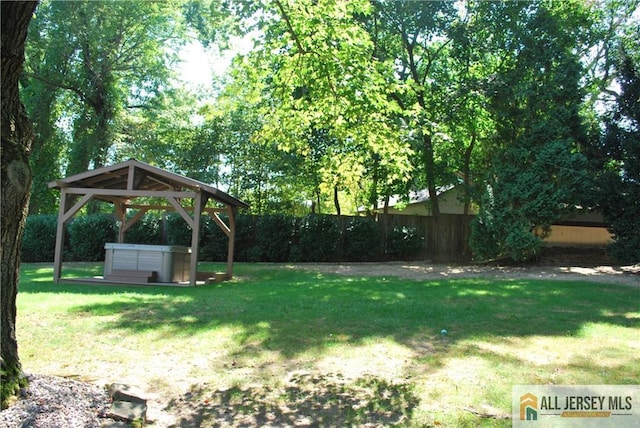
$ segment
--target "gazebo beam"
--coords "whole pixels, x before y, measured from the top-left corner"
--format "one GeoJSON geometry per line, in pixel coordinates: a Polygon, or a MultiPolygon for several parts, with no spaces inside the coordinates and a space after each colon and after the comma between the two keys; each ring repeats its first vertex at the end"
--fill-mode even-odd
{"type": "MultiPolygon", "coordinates": [[[[184,207],[180,204],[176,198],[171,197],[167,197],[167,199],[173,207],[176,210],[189,226],[193,228],[194,226],[193,220],[184,207]]],[[[195,207],[194,210],[195,212],[195,207]]]]}
{"type": "Polygon", "coordinates": [[[124,226],[126,219],[126,205],[122,202],[114,203],[115,215],[117,219],[119,224],[118,230],[118,234],[117,243],[124,243],[124,226]]]}
{"type": "Polygon", "coordinates": [[[209,213],[210,217],[215,221],[224,234],[228,237],[230,236],[231,232],[231,231],[230,227],[225,224],[219,216],[217,212],[211,212],[213,213],[209,213]]]}
{"type": "Polygon", "coordinates": [[[141,219],[147,212],[150,209],[147,207],[143,207],[139,209],[139,210],[133,217],[125,222],[122,227],[123,228],[123,232],[125,232],[141,219]]]}
{"type": "Polygon", "coordinates": [[[126,220],[126,211],[128,207],[125,203],[115,204],[116,215],[120,221],[118,237],[118,243],[124,243],[124,235],[129,228],[139,221],[142,216],[147,213],[150,208],[147,206],[140,206],[137,211],[132,218],[126,220]]]}
{"type": "MultiPolygon", "coordinates": [[[[75,215],[81,208],[93,198],[93,195],[84,195],[79,201],[75,203],[73,207],[63,213],[62,217],[62,221],[66,223],[69,219],[75,215]]],[[[66,196],[69,196],[65,194],[65,200],[67,201],[69,200],[66,196]]],[[[66,205],[65,208],[66,210],[66,205]]]]}
{"type": "MultiPolygon", "coordinates": [[[[142,204],[135,204],[127,203],[126,208],[136,209],[145,208],[152,210],[175,211],[174,207],[170,205],[160,205],[152,204],[148,205],[142,204]]],[[[203,207],[202,211],[210,214],[214,213],[218,213],[227,212],[227,207],[225,206],[224,208],[218,207],[203,207]]],[[[187,211],[191,211],[194,209],[188,206],[183,208],[187,211]]]]}
{"type": "Polygon", "coordinates": [[[66,189],[68,194],[90,194],[94,196],[113,196],[129,198],[144,197],[169,198],[169,197],[180,198],[195,198],[197,192],[193,191],[159,191],[137,190],[113,189],[83,188],[73,187],[62,187],[66,189]]]}

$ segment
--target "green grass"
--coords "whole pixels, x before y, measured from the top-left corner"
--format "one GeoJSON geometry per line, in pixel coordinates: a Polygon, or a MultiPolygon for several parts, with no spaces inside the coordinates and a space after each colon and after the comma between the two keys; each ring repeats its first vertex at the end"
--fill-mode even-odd
{"type": "MultiPolygon", "coordinates": [[[[515,384],[640,384],[640,288],[598,283],[522,280],[458,279],[425,282],[385,277],[349,277],[306,272],[281,266],[238,264],[234,281],[196,288],[147,287],[53,284],[50,265],[24,264],[18,298],[18,338],[23,366],[29,372],[76,377],[100,383],[129,382],[154,393],[174,411],[180,398],[197,396],[211,410],[198,413],[202,424],[217,416],[211,403],[222,400],[221,391],[233,391],[253,397],[250,402],[265,414],[278,414],[276,403],[291,400],[273,397],[280,391],[295,387],[301,397],[298,411],[324,415],[325,425],[363,422],[366,413],[391,414],[388,406],[404,407],[401,417],[385,421],[417,426],[510,426],[510,421],[497,418],[479,418],[468,410],[500,416],[511,412],[511,387],[515,384]],[[357,415],[346,415],[353,406],[344,391],[370,396],[357,415]],[[314,409],[313,402],[324,402],[326,410],[314,409]],[[311,392],[309,385],[324,385],[311,392]]],[[[80,264],[65,269],[65,276],[87,276],[101,274],[101,265],[80,264]]],[[[240,397],[237,409],[243,410],[247,400],[240,397]]],[[[209,265],[204,270],[221,268],[209,265]]]]}

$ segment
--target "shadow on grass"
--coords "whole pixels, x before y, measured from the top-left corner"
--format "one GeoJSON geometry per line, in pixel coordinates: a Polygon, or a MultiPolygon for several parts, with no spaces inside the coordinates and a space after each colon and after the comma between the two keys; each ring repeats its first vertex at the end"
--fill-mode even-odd
{"type": "MultiPolygon", "coordinates": [[[[418,281],[393,278],[327,275],[271,267],[267,265],[242,266],[235,281],[196,288],[99,286],[76,284],[57,285],[41,280],[47,272],[39,267],[25,269],[20,290],[23,295],[34,293],[76,294],[87,298],[87,304],[69,304],[66,310],[84,317],[106,317],[100,321],[100,329],[135,334],[156,330],[158,337],[191,336],[226,327],[232,327],[235,344],[233,354],[250,358],[264,351],[273,351],[292,359],[310,350],[321,350],[344,344],[357,345],[383,339],[391,339],[415,351],[416,359],[427,364],[434,373],[447,367],[446,348],[466,339],[499,338],[506,341],[528,336],[580,336],[587,325],[602,324],[640,329],[640,289],[599,283],[531,280],[505,280],[473,279],[418,281]],[[443,328],[448,331],[444,338],[440,333],[443,328]]],[[[254,387],[212,391],[210,385],[200,385],[170,403],[166,410],[181,415],[180,426],[275,426],[305,424],[305,416],[310,414],[307,426],[338,426],[368,424],[374,426],[390,426],[411,418],[411,411],[417,404],[410,387],[404,384],[390,384],[381,379],[363,378],[346,384],[339,379],[315,376],[295,378],[283,388],[254,387]]],[[[563,364],[584,374],[585,380],[597,383],[630,383],[640,372],[640,361],[634,355],[619,363],[628,366],[626,370],[594,363],[586,356],[563,364]],[[610,369],[622,378],[616,379],[603,376],[601,371],[610,369]]],[[[461,343],[456,354],[488,355],[487,362],[518,368],[524,363],[517,357],[494,352],[489,348],[462,349],[478,345],[461,343]]],[[[553,382],[553,372],[559,364],[537,364],[541,383],[553,382]]]]}
{"type": "Polygon", "coordinates": [[[105,323],[105,330],[116,329],[133,333],[158,329],[161,334],[189,336],[222,326],[238,327],[237,342],[249,352],[256,348],[278,351],[289,358],[309,349],[329,347],[338,343],[356,344],[371,338],[392,338],[399,343],[410,345],[416,341],[439,336],[441,329],[446,329],[448,341],[492,336],[577,335],[584,323],[604,323],[626,327],[640,327],[640,289],[595,283],[528,280],[511,280],[465,279],[421,282],[411,280],[338,276],[270,268],[266,266],[245,270],[239,279],[221,284],[195,288],[99,286],[77,285],[43,285],[27,278],[21,289],[22,294],[45,292],[114,296],[90,304],[73,307],[69,311],[91,315],[115,315],[112,321],[105,323]]]}
{"type": "Polygon", "coordinates": [[[195,386],[190,391],[169,403],[165,410],[179,415],[178,427],[223,426],[313,426],[332,427],[355,426],[395,426],[410,420],[412,414],[419,401],[411,386],[393,383],[368,376],[359,379],[355,382],[346,382],[340,376],[324,375],[296,374],[282,388],[256,387],[242,389],[238,387],[213,391],[205,385],[195,386]]]}

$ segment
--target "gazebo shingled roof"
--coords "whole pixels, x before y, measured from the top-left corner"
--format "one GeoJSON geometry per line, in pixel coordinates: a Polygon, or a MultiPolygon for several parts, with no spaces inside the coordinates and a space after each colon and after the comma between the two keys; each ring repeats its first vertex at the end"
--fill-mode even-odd
{"type": "Polygon", "coordinates": [[[54,279],[57,283],[61,279],[62,261],[62,244],[64,240],[64,225],[87,203],[93,199],[103,200],[114,204],[116,215],[120,221],[119,242],[123,241],[125,231],[133,225],[150,209],[176,210],[192,229],[190,284],[194,286],[197,278],[197,266],[200,218],[203,212],[208,213],[229,238],[229,243],[226,274],[229,279],[232,275],[232,271],[235,229],[235,216],[239,208],[249,208],[246,203],[212,186],[190,178],[164,170],[134,159],[49,182],[49,188],[61,190],[54,264],[54,279]],[[171,205],[132,204],[131,201],[141,197],[166,199],[171,205]],[[140,210],[128,221],[125,215],[128,208],[140,210]],[[218,216],[218,212],[227,212],[229,220],[228,225],[218,216]],[[206,206],[210,200],[221,204],[224,208],[206,206]],[[182,200],[193,199],[193,206],[182,206],[182,200]],[[188,213],[193,210],[193,217],[188,213]]]}

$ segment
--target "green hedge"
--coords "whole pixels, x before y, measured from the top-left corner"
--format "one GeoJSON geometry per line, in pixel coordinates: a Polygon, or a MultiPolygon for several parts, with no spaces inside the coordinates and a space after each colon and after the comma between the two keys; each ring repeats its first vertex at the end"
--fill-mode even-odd
{"type": "Polygon", "coordinates": [[[383,245],[382,236],[378,223],[372,218],[368,217],[354,217],[349,220],[348,226],[345,228],[344,257],[349,260],[360,261],[371,261],[379,257],[382,252],[383,245]]]}
{"type": "Polygon", "coordinates": [[[115,242],[117,238],[117,233],[116,222],[113,216],[105,214],[93,214],[89,215],[76,217],[68,226],[69,240],[69,248],[71,256],[74,260],[81,261],[100,261],[104,260],[105,253],[104,246],[106,242],[115,242]]]}
{"type": "Polygon", "coordinates": [[[166,243],[170,245],[191,246],[192,233],[191,228],[179,214],[173,212],[166,215],[164,221],[164,232],[166,239],[166,243]]]}
{"type": "Polygon", "coordinates": [[[27,217],[22,244],[21,256],[21,260],[25,262],[50,262],[54,260],[55,245],[57,226],[57,215],[36,215],[27,217]]]}
{"type": "MultiPolygon", "coordinates": [[[[201,229],[199,255],[200,260],[211,261],[225,261],[227,257],[227,249],[228,239],[226,235],[214,220],[208,216],[203,216],[201,220],[201,229]]],[[[227,216],[220,216],[223,221],[228,224],[227,216]]]]}
{"type": "MultiPolygon", "coordinates": [[[[249,261],[253,261],[250,256],[255,243],[257,219],[255,216],[249,215],[238,215],[236,219],[235,249],[234,256],[235,260],[243,262],[249,261]]],[[[224,260],[226,260],[226,252],[225,256],[224,260]]]]}
{"type": "MultiPolygon", "coordinates": [[[[158,245],[162,243],[162,219],[158,214],[152,213],[146,213],[131,227],[126,231],[123,242],[130,243],[154,245],[158,245]]],[[[128,218],[129,220],[132,216],[131,214],[128,218]]]]}
{"type": "Polygon", "coordinates": [[[419,234],[418,228],[403,226],[401,227],[396,227],[388,234],[387,253],[393,258],[411,258],[417,255],[423,247],[425,238],[419,234]]]}
{"type": "MultiPolygon", "coordinates": [[[[287,262],[372,261],[415,257],[423,247],[424,239],[415,228],[405,227],[396,228],[388,233],[386,251],[383,245],[383,236],[379,225],[374,219],[365,217],[341,217],[313,214],[300,218],[284,215],[272,215],[256,216],[239,214],[236,219],[236,230],[234,260],[242,262],[287,262]]],[[[96,261],[104,260],[104,243],[117,240],[117,223],[113,216],[104,213],[77,217],[67,225],[67,240],[65,244],[65,260],[96,261]]],[[[191,245],[191,229],[179,214],[152,212],[146,214],[125,233],[125,242],[145,244],[191,245]]],[[[23,241],[22,260],[26,262],[53,262],[57,220],[55,214],[28,217],[23,241]]],[[[213,219],[202,215],[201,224],[199,259],[203,261],[226,261],[228,238],[213,219]]],[[[223,221],[228,222],[226,215],[220,215],[223,221]]]]}
{"type": "Polygon", "coordinates": [[[295,226],[296,222],[294,217],[276,214],[277,215],[265,215],[258,217],[256,224],[255,235],[255,246],[249,256],[258,260],[251,260],[252,261],[281,262],[288,261],[289,253],[291,242],[295,232],[295,226]]]}
{"type": "Polygon", "coordinates": [[[311,214],[301,219],[297,228],[296,241],[291,250],[291,261],[304,261],[325,262],[335,260],[339,258],[339,246],[341,238],[341,232],[336,216],[311,214]]]}

